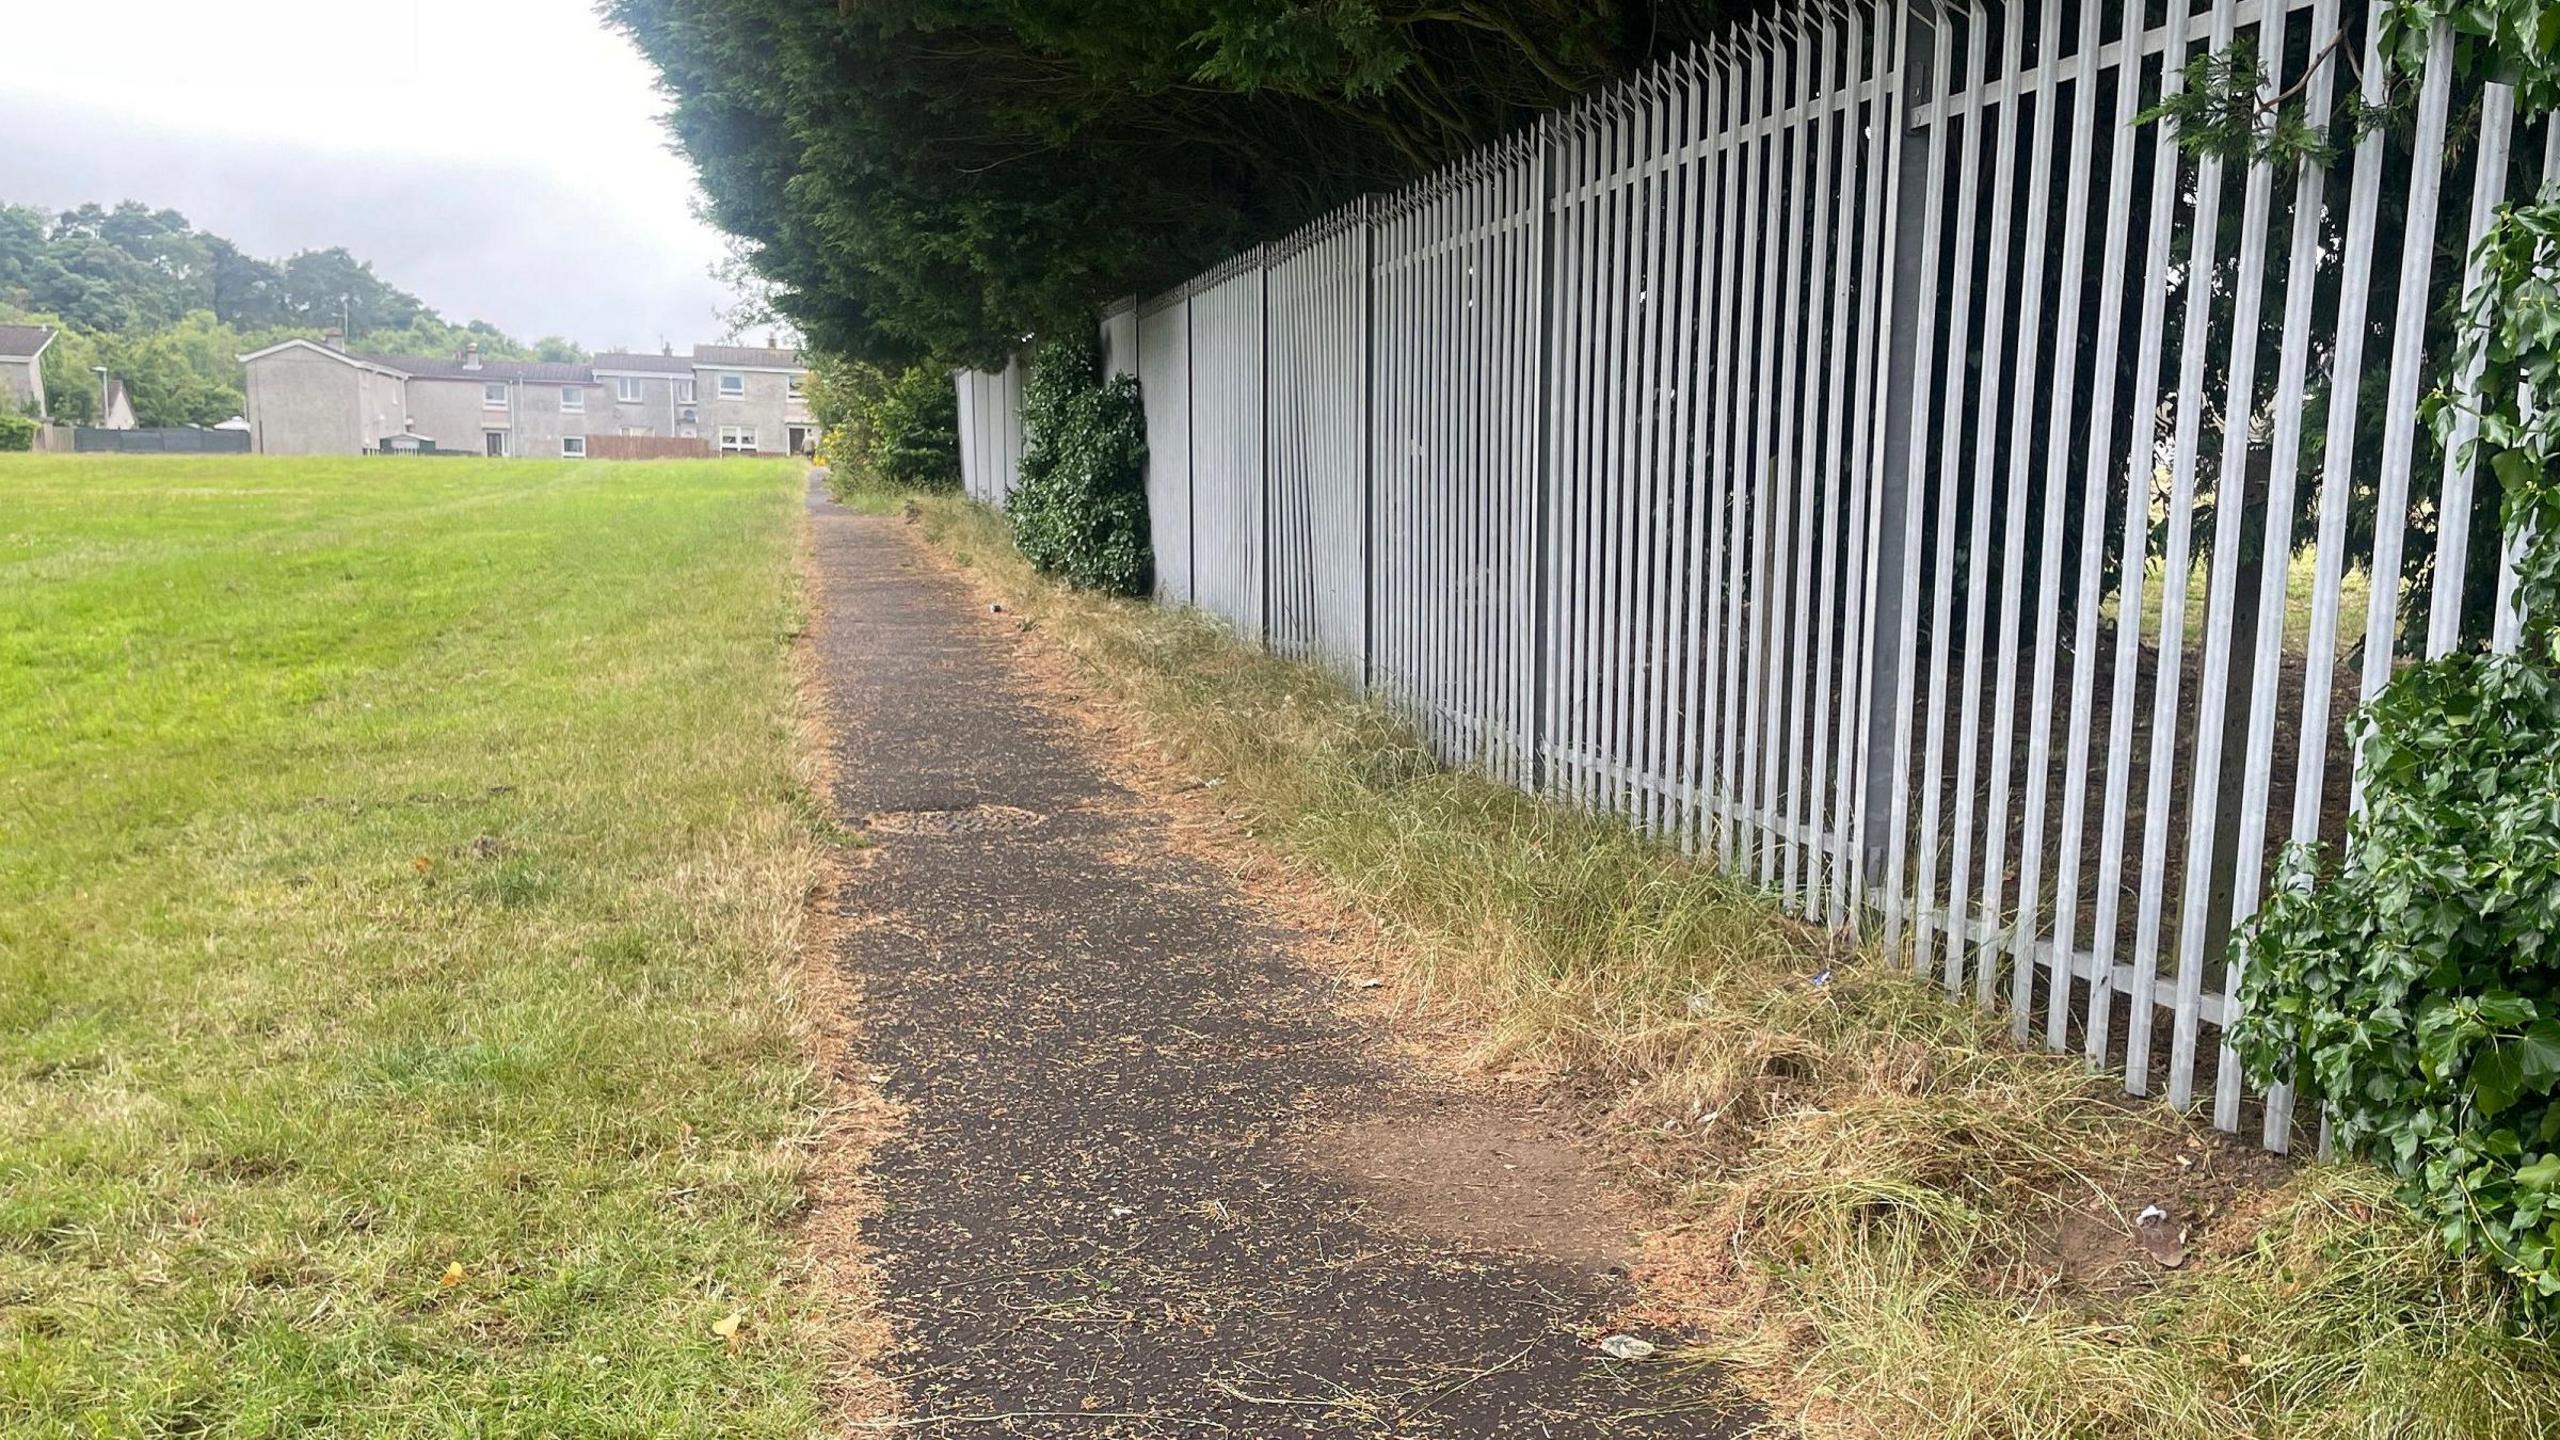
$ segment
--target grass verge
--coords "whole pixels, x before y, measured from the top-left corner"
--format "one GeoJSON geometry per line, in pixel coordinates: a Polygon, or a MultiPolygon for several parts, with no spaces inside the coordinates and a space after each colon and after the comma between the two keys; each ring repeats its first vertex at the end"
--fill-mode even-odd
{"type": "Polygon", "coordinates": [[[872,515],[902,514],[911,500],[921,499],[919,492],[878,484],[857,468],[841,463],[824,467],[825,484],[830,495],[839,504],[856,513],[872,515]]]}
{"type": "Polygon", "coordinates": [[[10,1435],[806,1435],[818,1423],[830,1320],[793,1233],[818,1097],[788,1000],[820,828],[794,757],[797,466],[0,456],[0,1254],[0,1431],[10,1435]]]}
{"type": "Polygon", "coordinates": [[[1011,549],[1001,517],[948,500],[922,501],[923,529],[1139,722],[1176,765],[1210,783],[1235,822],[1374,924],[1397,989],[1434,1025],[1467,1038],[1471,1064],[1542,1077],[1583,1097],[1623,1155],[1651,1174],[1670,1219],[1643,1276],[1654,1315],[1723,1339],[1689,1356],[1728,1364],[1784,1417],[1815,1433],[1868,1436],[2469,1440],[2560,1435],[2560,1364],[2490,1279],[2451,1265],[2366,1165],[2284,1168],[2224,1146],[2165,1111],[2123,1103],[2112,1082],[2007,1043],[2005,1027],[1781,917],[1760,894],[1621,828],[1434,765],[1410,732],[1314,669],[1261,656],[1198,618],[1064,590],[1036,579],[1011,549]],[[2183,1269],[2159,1270],[2131,1240],[2133,1212],[2156,1199],[2195,1220],[2183,1269]]]}

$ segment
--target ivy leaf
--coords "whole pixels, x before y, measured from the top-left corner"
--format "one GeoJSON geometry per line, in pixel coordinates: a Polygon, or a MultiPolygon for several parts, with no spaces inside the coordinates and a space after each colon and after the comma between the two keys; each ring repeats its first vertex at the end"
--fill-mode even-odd
{"type": "Polygon", "coordinates": [[[2530,999],[2511,993],[2495,992],[2479,997],[2476,1013],[2479,1019],[2489,1026],[2505,1028],[2524,1025],[2536,1017],[2536,1007],[2530,999]]]}
{"type": "Polygon", "coordinates": [[[2473,1062],[2469,1074],[2471,1092],[2476,1105],[2482,1113],[2492,1115],[2503,1112],[2512,1106],[2524,1083],[2519,1047],[2507,1044],[2498,1044],[2483,1050],[2473,1062]]]}
{"type": "Polygon", "coordinates": [[[2548,1093],[2560,1078],[2560,1018],[2534,1024],[2514,1045],[2522,1082],[2538,1093],[2548,1093]]]}

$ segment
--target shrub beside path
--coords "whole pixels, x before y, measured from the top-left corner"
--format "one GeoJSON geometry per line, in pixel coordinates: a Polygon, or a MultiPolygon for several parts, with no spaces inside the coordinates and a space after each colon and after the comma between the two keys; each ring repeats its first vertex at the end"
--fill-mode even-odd
{"type": "Polygon", "coordinates": [[[1168,845],[1165,821],[1112,782],[1074,723],[1043,704],[963,581],[933,566],[896,518],[853,514],[811,489],[818,654],[840,822],[877,842],[844,894],[838,956],[865,993],[864,1058],[904,1121],[874,1158],[881,1213],[867,1228],[898,1342],[890,1367],[903,1395],[902,1432],[924,1436],[1722,1437],[1745,1429],[1745,1404],[1711,1375],[1607,1356],[1597,1344],[1630,1294],[1612,1262],[1616,1216],[1577,1159],[1533,1125],[1406,1072],[1227,879],[1168,845]]]}

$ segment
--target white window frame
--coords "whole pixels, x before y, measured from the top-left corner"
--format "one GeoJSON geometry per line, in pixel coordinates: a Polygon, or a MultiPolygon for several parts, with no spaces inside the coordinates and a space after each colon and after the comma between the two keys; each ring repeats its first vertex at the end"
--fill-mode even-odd
{"type": "Polygon", "coordinates": [[[502,411],[508,408],[507,395],[507,388],[504,382],[483,382],[483,410],[497,410],[502,411]]]}
{"type": "Polygon", "coordinates": [[[718,392],[721,399],[743,399],[745,395],[745,375],[741,372],[722,372],[718,378],[718,392]]]}
{"type": "Polygon", "coordinates": [[[562,436],[560,443],[562,457],[583,459],[587,457],[587,444],[586,437],[581,435],[562,436]]]}
{"type": "Polygon", "coordinates": [[[682,405],[695,405],[696,401],[696,380],[688,376],[679,379],[676,383],[676,402],[682,405]]]}
{"type": "Polygon", "coordinates": [[[802,400],[805,396],[805,374],[795,371],[787,378],[787,397],[792,400],[802,400]]]}
{"type": "Polygon", "coordinates": [[[757,437],[754,427],[726,425],[719,427],[717,448],[723,452],[740,453],[755,453],[757,446],[757,437]]]}
{"type": "Polygon", "coordinates": [[[617,403],[638,403],[644,399],[643,382],[638,376],[617,376],[615,382],[617,403]]]}
{"type": "Polygon", "coordinates": [[[583,413],[585,408],[583,387],[563,385],[560,389],[560,402],[563,413],[583,413]]]}

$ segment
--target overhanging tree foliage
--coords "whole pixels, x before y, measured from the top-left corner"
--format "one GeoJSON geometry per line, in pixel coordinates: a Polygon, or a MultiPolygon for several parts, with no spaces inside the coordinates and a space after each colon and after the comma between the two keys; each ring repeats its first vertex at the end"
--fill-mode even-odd
{"type": "Polygon", "coordinates": [[[1028,332],[1088,321],[1098,303],[1172,282],[1237,247],[1278,234],[1367,189],[1391,187],[1705,31],[1715,0],[1418,3],[1414,0],[1158,0],[1112,8],[1011,0],[610,0],[607,9],[658,66],[676,100],[674,129],[699,169],[715,221],[751,242],[780,304],[815,345],[894,367],[924,357],[986,364],[1017,347],[1028,332]]]}
{"type": "Polygon", "coordinates": [[[957,427],[957,392],[948,374],[923,364],[892,372],[858,361],[821,354],[813,363],[808,393],[812,413],[826,433],[819,453],[838,494],[867,489],[956,491],[962,483],[957,427]]]}

